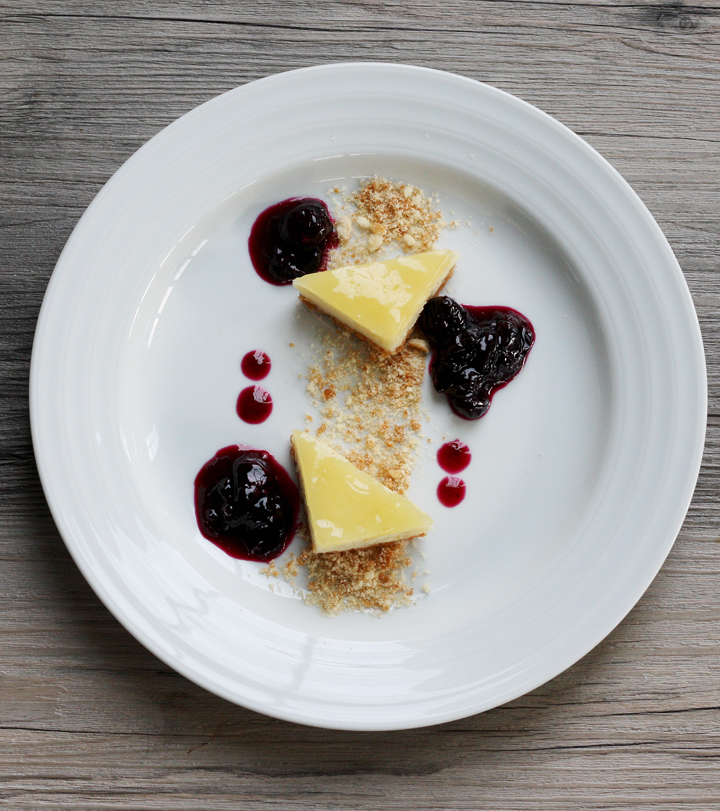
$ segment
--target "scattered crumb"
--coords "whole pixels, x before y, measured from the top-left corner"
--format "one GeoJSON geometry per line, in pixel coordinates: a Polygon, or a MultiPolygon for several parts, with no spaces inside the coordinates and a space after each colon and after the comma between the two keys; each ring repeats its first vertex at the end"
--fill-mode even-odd
{"type": "Polygon", "coordinates": [[[349,193],[336,187],[332,192],[340,196],[335,214],[336,228],[341,246],[331,254],[329,265],[330,269],[389,257],[392,252],[416,253],[431,250],[443,229],[457,226],[457,222],[448,222],[444,220],[432,197],[428,197],[418,188],[409,184],[393,182],[384,178],[375,177],[363,183],[355,193],[349,193]]]}
{"type": "Polygon", "coordinates": [[[294,554],[290,553],[287,560],[284,563],[281,570],[284,577],[287,581],[292,582],[298,575],[298,561],[294,554]]]}
{"type": "Polygon", "coordinates": [[[276,578],[280,575],[280,571],[276,567],[274,561],[270,561],[267,566],[260,569],[260,573],[268,577],[276,578]]]}
{"type": "Polygon", "coordinates": [[[412,563],[407,554],[407,542],[395,542],[357,550],[319,554],[307,550],[300,555],[299,563],[308,567],[308,594],[304,602],[320,607],[325,613],[335,614],[343,610],[367,610],[378,613],[387,611],[392,607],[409,604],[414,590],[405,584],[405,570],[412,563]]]}
{"type": "MultiPolygon", "coordinates": [[[[318,357],[307,372],[307,393],[321,423],[315,431],[357,466],[400,494],[406,493],[419,452],[423,417],[421,391],[429,348],[423,337],[413,334],[400,351],[390,357],[335,324],[315,349],[318,357]]],[[[329,269],[395,256],[399,253],[431,251],[443,228],[456,227],[457,223],[445,221],[436,205],[436,196],[427,197],[418,187],[377,177],[363,183],[354,194],[335,186],[332,192],[340,198],[334,214],[340,247],[331,253],[329,269]]],[[[293,584],[301,567],[307,570],[308,585],[304,600],[329,614],[358,610],[379,613],[410,604],[413,589],[405,582],[412,562],[409,551],[414,541],[402,541],[342,552],[315,554],[310,545],[306,527],[300,530],[308,546],[298,557],[290,556],[281,569],[284,578],[293,584]]],[[[312,423],[314,418],[308,414],[305,421],[312,423]]]]}
{"type": "Polygon", "coordinates": [[[418,453],[422,427],[421,386],[424,377],[428,344],[421,338],[412,338],[393,357],[382,353],[366,342],[340,328],[327,334],[322,342],[320,359],[308,371],[308,398],[317,411],[322,422],[316,433],[321,434],[354,464],[377,478],[385,485],[402,494],[407,490],[418,453]]]}
{"type": "Polygon", "coordinates": [[[368,237],[367,244],[367,249],[371,252],[375,252],[383,245],[383,240],[381,236],[376,234],[373,234],[368,237]]]}
{"type": "Polygon", "coordinates": [[[336,230],[339,240],[343,243],[347,242],[352,237],[352,219],[348,216],[342,216],[336,220],[336,230]]]}

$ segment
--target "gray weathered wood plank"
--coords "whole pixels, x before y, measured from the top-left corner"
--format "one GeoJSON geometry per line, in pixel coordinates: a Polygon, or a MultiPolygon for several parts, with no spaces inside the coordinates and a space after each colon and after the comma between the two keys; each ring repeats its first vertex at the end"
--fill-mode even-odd
{"type": "Polygon", "coordinates": [[[4,296],[0,306],[0,743],[0,803],[14,809],[425,809],[628,809],[708,809],[720,806],[720,504],[720,273],[720,6],[702,2],[691,6],[645,2],[334,2],[127,1],[108,5],[92,0],[2,0],[0,9],[0,274],[4,296]],[[232,87],[274,72],[319,63],[367,59],[408,62],[462,73],[514,93],[552,114],[586,138],[627,178],[657,219],[679,259],[696,303],[706,345],[710,390],[708,440],[700,481],[683,530],[662,572],[627,619],[585,659],[541,689],[489,713],[430,729],[384,734],[332,732],[293,726],[230,705],[181,678],[146,651],[112,618],[83,580],[53,527],[34,469],[27,411],[27,377],[35,321],[52,267],[79,216],[114,170],[153,134],[190,108],[232,87]]]}

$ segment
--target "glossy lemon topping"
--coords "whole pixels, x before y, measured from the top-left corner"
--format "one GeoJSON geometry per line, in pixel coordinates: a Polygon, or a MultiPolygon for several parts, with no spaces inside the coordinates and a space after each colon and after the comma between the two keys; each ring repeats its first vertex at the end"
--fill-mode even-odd
{"type": "Polygon", "coordinates": [[[308,274],[292,281],[302,298],[390,353],[395,352],[402,344],[415,323],[426,301],[435,294],[449,275],[459,255],[453,250],[439,250],[385,261],[308,274]]]}
{"type": "Polygon", "coordinates": [[[392,491],[368,474],[358,469],[324,442],[313,437],[308,432],[294,431],[291,440],[304,498],[314,548],[318,552],[340,551],[424,535],[432,526],[432,519],[404,497],[392,491]]]}

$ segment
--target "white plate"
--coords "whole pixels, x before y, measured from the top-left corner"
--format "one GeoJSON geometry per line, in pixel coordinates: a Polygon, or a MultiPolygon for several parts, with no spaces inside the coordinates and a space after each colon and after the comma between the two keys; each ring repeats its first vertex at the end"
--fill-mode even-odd
{"type": "Polygon", "coordinates": [[[59,530],[87,580],[116,617],[151,651],[193,681],[240,705],[296,722],[349,729],[393,729],[433,724],[486,710],[533,689],[574,663],[611,631],[647,588],[672,546],[691,499],[703,449],[706,403],[705,367],[700,333],[689,293],[669,246],[648,211],[621,177],[586,143],[552,118],[510,95],[461,77],[413,67],[368,63],[334,65],[281,74],[231,91],[190,112],[153,138],[115,174],[85,213],[60,257],[44,301],[35,339],[31,378],[32,429],[41,480],[59,530]],[[472,223],[445,233],[441,242],[463,254],[449,291],[464,303],[512,305],[533,320],[538,339],[523,373],[497,396],[487,416],[474,424],[451,417],[443,399],[427,390],[429,444],[409,494],[433,512],[437,527],[422,543],[431,591],[412,606],[381,617],[347,613],[330,619],[258,573],[259,565],[230,559],[199,535],[193,512],[193,480],[200,466],[224,445],[244,443],[265,447],[289,467],[288,435],[309,410],[302,380],[319,322],[302,312],[291,289],[268,286],[252,271],[246,250],[249,226],[263,207],[295,194],[327,197],[329,188],[378,173],[438,192],[443,212],[472,223]],[[246,427],[234,413],[242,354],[256,348],[267,350],[275,363],[266,384],[275,397],[275,412],[265,424],[246,427]],[[434,492],[442,473],[433,458],[443,436],[467,440],[475,456],[465,475],[469,497],[453,511],[440,506],[434,492]]]}

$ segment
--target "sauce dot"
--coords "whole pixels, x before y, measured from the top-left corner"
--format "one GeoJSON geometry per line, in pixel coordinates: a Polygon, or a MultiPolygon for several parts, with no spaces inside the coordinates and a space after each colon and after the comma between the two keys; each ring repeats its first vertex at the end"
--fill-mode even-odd
{"type": "Polygon", "coordinates": [[[447,507],[452,507],[456,506],[462,502],[465,496],[466,488],[464,481],[456,476],[447,476],[442,480],[438,486],[437,491],[438,498],[443,505],[447,507]]]}
{"type": "Polygon", "coordinates": [[[257,424],[263,422],[269,417],[273,407],[273,402],[270,393],[265,389],[259,386],[249,386],[241,391],[237,401],[236,411],[239,417],[244,421],[251,424],[257,424]]]}
{"type": "Polygon", "coordinates": [[[258,381],[263,379],[269,374],[271,366],[271,359],[266,353],[259,350],[255,350],[247,353],[242,359],[241,364],[241,370],[246,377],[252,380],[258,381]]]}
{"type": "Polygon", "coordinates": [[[456,439],[442,445],[437,454],[437,459],[438,463],[442,469],[449,473],[458,473],[465,469],[469,464],[472,458],[470,450],[467,444],[458,439],[456,439]]]}

